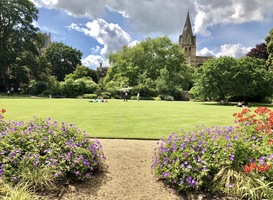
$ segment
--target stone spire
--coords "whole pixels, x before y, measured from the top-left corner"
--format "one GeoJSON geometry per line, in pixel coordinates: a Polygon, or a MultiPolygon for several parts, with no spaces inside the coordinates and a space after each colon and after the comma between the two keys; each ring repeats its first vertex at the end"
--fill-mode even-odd
{"type": "Polygon", "coordinates": [[[196,37],[193,33],[190,18],[189,12],[188,10],[184,27],[182,33],[179,37],[179,46],[185,50],[186,56],[196,56],[196,37]]]}
{"type": "Polygon", "coordinates": [[[184,42],[187,43],[186,40],[187,36],[188,36],[192,37],[193,35],[191,23],[189,14],[189,10],[187,13],[187,17],[185,23],[182,34],[184,37],[182,38],[186,41],[184,42]]]}

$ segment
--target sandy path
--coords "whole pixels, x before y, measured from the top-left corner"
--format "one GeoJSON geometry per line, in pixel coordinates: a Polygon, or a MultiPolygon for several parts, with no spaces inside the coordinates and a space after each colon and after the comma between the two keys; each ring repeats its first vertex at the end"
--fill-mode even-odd
{"type": "Polygon", "coordinates": [[[103,146],[103,150],[107,159],[106,163],[110,166],[107,172],[95,175],[91,180],[83,184],[72,186],[64,196],[62,199],[68,199],[89,200],[89,199],[96,200],[178,200],[182,198],[175,194],[173,190],[164,186],[162,182],[156,180],[153,175],[150,168],[153,162],[153,154],[157,141],[137,140],[100,139],[99,140],[103,146]]]}

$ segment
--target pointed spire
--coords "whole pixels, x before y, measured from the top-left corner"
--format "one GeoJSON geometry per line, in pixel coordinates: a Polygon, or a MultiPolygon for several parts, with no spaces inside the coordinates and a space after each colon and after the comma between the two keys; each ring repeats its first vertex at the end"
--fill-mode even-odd
{"type": "Polygon", "coordinates": [[[188,9],[186,21],[184,27],[182,35],[188,35],[193,36],[193,34],[190,20],[189,11],[188,9]]]}

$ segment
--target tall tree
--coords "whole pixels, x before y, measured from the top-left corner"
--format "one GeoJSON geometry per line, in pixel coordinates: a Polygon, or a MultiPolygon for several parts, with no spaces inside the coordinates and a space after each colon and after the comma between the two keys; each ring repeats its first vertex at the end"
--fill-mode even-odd
{"type": "Polygon", "coordinates": [[[168,37],[160,37],[154,39],[148,38],[133,47],[124,47],[123,50],[110,55],[109,58],[111,66],[105,79],[106,84],[109,83],[113,85],[112,81],[121,83],[117,85],[123,86],[121,84],[132,87],[141,85],[150,87],[151,89],[155,90],[157,84],[158,92],[168,93],[166,91],[170,93],[176,88],[183,89],[188,89],[191,81],[191,68],[185,64],[185,57],[182,51],[177,44],[173,44],[168,37]]]}
{"type": "Polygon", "coordinates": [[[273,67],[273,29],[271,29],[269,35],[265,38],[267,47],[267,51],[269,54],[269,56],[267,62],[267,66],[272,69],[273,67]]]}
{"type": "Polygon", "coordinates": [[[195,79],[193,89],[192,87],[191,92],[197,97],[205,99],[217,100],[221,100],[226,101],[228,97],[232,94],[233,90],[231,89],[235,87],[234,79],[233,81],[232,77],[234,76],[234,69],[237,65],[235,58],[225,56],[223,57],[211,59],[204,63],[201,67],[196,70],[194,77],[195,79]]]}
{"type": "Polygon", "coordinates": [[[51,65],[50,67],[52,75],[56,76],[58,81],[63,81],[66,75],[71,73],[76,69],[77,65],[81,65],[81,61],[82,53],[81,51],[73,48],[66,45],[61,42],[52,42],[45,50],[45,56],[47,60],[50,64],[51,65]]]}
{"type": "Polygon", "coordinates": [[[273,78],[272,80],[273,75],[272,71],[267,70],[265,61],[266,60],[249,57],[243,57],[237,60],[237,66],[235,70],[234,68],[235,73],[233,78],[232,79],[235,84],[236,87],[233,88],[233,92],[232,96],[234,96],[241,97],[244,101],[248,101],[248,99],[257,100],[263,99],[268,96],[272,95],[273,91],[273,78]]]}
{"type": "Polygon", "coordinates": [[[247,56],[242,58],[237,59],[230,57],[225,57],[215,58],[208,61],[201,67],[197,70],[194,76],[195,80],[194,85],[191,91],[195,96],[204,99],[208,98],[212,100],[223,100],[225,101],[232,97],[241,98],[246,101],[250,98],[253,99],[257,98],[262,99],[266,97],[271,95],[273,91],[273,78],[272,80],[273,73],[266,70],[265,61],[261,59],[253,58],[247,56]]]}
{"type": "Polygon", "coordinates": [[[71,73],[67,75],[66,75],[65,79],[70,78],[74,80],[85,77],[89,77],[93,79],[92,80],[96,83],[98,83],[98,76],[96,70],[94,70],[84,66],[79,66],[81,65],[77,66],[75,71],[72,72],[74,73],[71,73]]]}
{"type": "Polygon", "coordinates": [[[37,38],[37,34],[38,28],[34,27],[33,21],[38,19],[38,11],[32,2],[28,0],[0,0],[0,64],[0,90],[4,90],[8,86],[11,79],[17,79],[14,76],[21,74],[21,72],[25,73],[24,69],[20,65],[24,52],[31,52],[37,54],[39,54],[35,45],[35,41],[37,38]],[[14,72],[19,70],[20,73],[14,72]]]}
{"type": "Polygon", "coordinates": [[[258,44],[247,53],[246,56],[262,59],[266,61],[267,60],[269,55],[267,51],[267,45],[264,43],[260,43],[262,44],[258,44]]]}

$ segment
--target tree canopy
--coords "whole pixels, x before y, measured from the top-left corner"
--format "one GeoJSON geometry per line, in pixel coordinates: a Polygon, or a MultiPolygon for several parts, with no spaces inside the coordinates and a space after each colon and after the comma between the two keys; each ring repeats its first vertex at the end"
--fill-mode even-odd
{"type": "Polygon", "coordinates": [[[68,46],[60,42],[52,42],[45,50],[45,56],[46,60],[50,63],[50,67],[51,73],[52,75],[56,76],[58,81],[63,81],[65,77],[66,74],[70,74],[71,73],[76,69],[77,65],[81,65],[81,61],[82,53],[81,51],[68,46]]]}
{"type": "Polygon", "coordinates": [[[273,29],[271,29],[269,35],[265,38],[267,47],[267,51],[269,55],[268,57],[267,64],[272,70],[273,66],[273,29]]]}
{"type": "Polygon", "coordinates": [[[266,70],[265,60],[249,57],[245,57],[237,59],[230,57],[222,57],[218,58],[215,58],[208,61],[201,67],[197,70],[194,76],[195,80],[194,85],[191,91],[195,96],[200,98],[214,100],[227,100],[228,98],[235,97],[241,98],[246,101],[250,99],[258,98],[261,99],[266,97],[272,95],[272,90],[273,86],[272,81],[272,72],[266,70]]]}
{"type": "Polygon", "coordinates": [[[123,50],[116,53],[112,53],[109,57],[109,59],[111,66],[105,79],[106,84],[108,88],[114,85],[119,88],[130,87],[138,87],[141,85],[153,90],[157,90],[158,93],[171,95],[176,89],[189,89],[191,82],[191,75],[192,71],[191,67],[185,64],[185,57],[182,51],[177,44],[173,44],[167,36],[153,39],[148,38],[133,47],[124,47],[123,50]]]}
{"type": "Polygon", "coordinates": [[[28,0],[0,0],[0,66],[0,90],[4,90],[12,84],[16,84],[15,79],[22,76],[24,80],[24,76],[27,72],[26,68],[22,65],[26,59],[26,54],[31,54],[38,55],[38,50],[36,44],[39,39],[37,34],[38,28],[34,27],[33,21],[38,19],[38,11],[32,2],[28,0]]]}
{"type": "Polygon", "coordinates": [[[246,56],[257,58],[258,58],[262,59],[266,61],[267,60],[269,55],[267,51],[267,45],[264,43],[260,43],[262,44],[258,44],[247,53],[246,56]]]}

